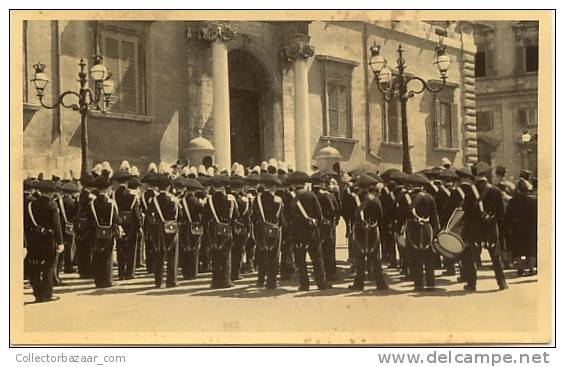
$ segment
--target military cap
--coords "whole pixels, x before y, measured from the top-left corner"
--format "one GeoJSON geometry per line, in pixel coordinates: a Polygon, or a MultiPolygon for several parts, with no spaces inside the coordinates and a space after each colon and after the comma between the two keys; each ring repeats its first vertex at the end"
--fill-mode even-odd
{"type": "Polygon", "coordinates": [[[211,178],[206,176],[200,175],[197,178],[197,179],[203,186],[207,186],[211,185],[210,179],[211,178]]]}
{"type": "Polygon", "coordinates": [[[281,161],[279,161],[277,167],[277,172],[280,174],[284,174],[288,173],[288,171],[287,164],[285,162],[281,161]]]}
{"type": "Polygon", "coordinates": [[[376,182],[382,182],[383,180],[378,173],[374,172],[370,172],[366,174],[368,175],[376,180],[378,181],[376,182]]]}
{"type": "Polygon", "coordinates": [[[495,173],[498,174],[505,174],[506,172],[506,167],[503,165],[497,165],[495,169],[495,173]]]}
{"type": "Polygon", "coordinates": [[[128,181],[131,177],[133,177],[128,170],[122,169],[117,170],[112,177],[112,180],[115,181],[120,182],[124,182],[128,181]]]}
{"type": "Polygon", "coordinates": [[[363,174],[363,175],[358,176],[356,183],[357,186],[362,187],[370,187],[376,185],[379,181],[373,177],[367,174],[363,174]]]}
{"type": "Polygon", "coordinates": [[[525,178],[523,179],[529,180],[531,179],[532,173],[530,170],[525,169],[521,169],[519,175],[520,178],[525,178]]]}
{"type": "Polygon", "coordinates": [[[459,178],[459,177],[453,170],[449,169],[446,169],[442,170],[439,176],[440,179],[445,180],[454,180],[459,178]]]}
{"type": "Polygon", "coordinates": [[[290,184],[302,184],[308,182],[310,182],[311,178],[310,177],[307,173],[300,171],[295,171],[290,174],[287,178],[287,183],[290,184]]]}
{"type": "Polygon", "coordinates": [[[156,185],[158,174],[155,172],[151,171],[144,176],[141,181],[143,183],[147,183],[147,184],[152,186],[156,185]]]}
{"type": "Polygon", "coordinates": [[[339,174],[332,169],[328,168],[323,168],[318,171],[319,172],[321,177],[331,176],[333,177],[337,177],[338,175],[339,174]]]}
{"type": "Polygon", "coordinates": [[[440,167],[436,166],[430,169],[430,178],[433,179],[437,179],[439,178],[441,173],[445,168],[440,167]]]}
{"type": "Polygon", "coordinates": [[[322,181],[322,176],[320,171],[316,171],[318,172],[314,172],[310,177],[310,182],[314,183],[318,183],[322,181]]]}
{"type": "Polygon", "coordinates": [[[175,177],[172,181],[173,186],[177,188],[182,188],[186,187],[186,178],[182,176],[175,177]]]}
{"type": "Polygon", "coordinates": [[[473,172],[475,176],[482,176],[487,174],[491,172],[492,169],[490,165],[485,162],[481,161],[477,163],[472,167],[472,174],[473,172]]]}
{"type": "Polygon", "coordinates": [[[196,179],[192,178],[188,178],[187,180],[186,178],[186,189],[190,191],[195,191],[204,190],[204,187],[200,181],[196,179]]]}
{"type": "Polygon", "coordinates": [[[28,179],[24,179],[23,183],[24,189],[25,190],[33,189],[35,185],[36,180],[32,178],[26,178],[28,179]]]}
{"type": "Polygon", "coordinates": [[[419,185],[424,185],[429,183],[429,179],[424,175],[420,173],[415,173],[410,175],[409,175],[406,180],[407,184],[408,183],[419,185]]]}
{"type": "Polygon", "coordinates": [[[106,189],[111,186],[111,182],[109,178],[105,175],[101,175],[94,179],[91,184],[91,187],[101,189],[106,189]]]}
{"type": "Polygon", "coordinates": [[[381,174],[381,178],[383,178],[383,180],[388,181],[391,177],[391,175],[395,172],[399,172],[399,170],[395,168],[391,168],[386,170],[381,174]]]}
{"type": "Polygon", "coordinates": [[[238,176],[231,176],[230,179],[230,187],[233,188],[240,188],[244,186],[245,186],[246,182],[245,181],[241,176],[237,175],[238,176]]]}
{"type": "Polygon", "coordinates": [[[132,177],[128,182],[128,188],[131,189],[135,189],[141,186],[142,186],[142,182],[136,177],[132,177]]]}
{"type": "Polygon", "coordinates": [[[78,185],[75,183],[71,181],[65,183],[60,187],[61,191],[68,193],[75,193],[80,191],[78,185]]]}
{"type": "Polygon", "coordinates": [[[60,181],[61,180],[59,176],[55,175],[52,175],[51,181],[56,182],[60,181]]]}
{"type": "Polygon", "coordinates": [[[46,193],[58,191],[58,188],[56,184],[51,180],[38,180],[34,185],[34,187],[42,192],[46,193]]]}
{"type": "Polygon", "coordinates": [[[409,175],[403,171],[397,170],[390,175],[390,179],[395,181],[398,182],[403,182],[407,179],[409,175]]]}
{"type": "Polygon", "coordinates": [[[455,172],[458,177],[461,178],[468,178],[472,179],[473,178],[473,174],[470,168],[468,167],[463,167],[462,168],[458,168],[455,172]]]}
{"type": "Polygon", "coordinates": [[[441,165],[446,168],[450,168],[452,165],[451,161],[446,157],[442,157],[444,158],[441,158],[441,165]]]}
{"type": "Polygon", "coordinates": [[[533,186],[530,182],[523,178],[520,178],[517,185],[517,191],[521,193],[529,193],[533,190],[533,186]]]}
{"type": "Polygon", "coordinates": [[[259,175],[253,171],[250,174],[244,178],[247,182],[252,183],[257,183],[259,180],[259,175]]]}
{"type": "Polygon", "coordinates": [[[230,186],[230,180],[229,176],[221,174],[217,174],[210,178],[210,183],[215,186],[217,187],[226,186],[230,186]]]}
{"type": "Polygon", "coordinates": [[[162,190],[167,188],[167,187],[171,185],[171,181],[168,175],[169,174],[157,174],[154,182],[157,187],[162,190]]]}
{"type": "Polygon", "coordinates": [[[277,175],[271,174],[263,174],[259,176],[259,183],[261,183],[267,186],[280,186],[281,182],[277,175]]]}

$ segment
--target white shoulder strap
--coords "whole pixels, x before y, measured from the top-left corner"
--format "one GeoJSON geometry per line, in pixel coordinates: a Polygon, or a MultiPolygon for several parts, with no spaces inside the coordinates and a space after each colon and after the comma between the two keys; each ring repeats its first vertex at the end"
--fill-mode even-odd
{"type": "Polygon", "coordinates": [[[262,194],[260,192],[257,197],[256,196],[257,201],[261,216],[264,222],[266,221],[265,215],[264,213],[264,209],[263,207],[261,198],[262,194]]]}
{"type": "Polygon", "coordinates": [[[157,211],[163,223],[165,220],[159,204],[158,202],[158,198],[159,197],[155,196],[153,201],[155,205],[157,211]]]}
{"type": "Polygon", "coordinates": [[[465,199],[465,194],[461,187],[457,187],[456,191],[459,193],[462,199],[465,199]]]}
{"type": "Polygon", "coordinates": [[[142,193],[141,196],[141,200],[145,209],[147,210],[148,209],[148,205],[145,198],[145,193],[142,193]]]}
{"type": "Polygon", "coordinates": [[[297,200],[297,205],[300,211],[304,217],[306,219],[310,219],[310,218],[304,208],[300,200],[297,200]]]}
{"type": "Polygon", "coordinates": [[[134,197],[130,206],[130,211],[133,210],[134,207],[137,202],[138,199],[137,196],[134,196],[134,197]]]}
{"type": "Polygon", "coordinates": [[[61,208],[61,212],[65,223],[68,223],[68,219],[66,213],[65,206],[64,208],[63,198],[61,197],[60,196],[58,200],[59,202],[59,207],[61,208]]]}
{"type": "Polygon", "coordinates": [[[362,220],[365,221],[364,211],[365,210],[360,207],[362,207],[359,196],[357,194],[353,193],[352,194],[353,196],[357,207],[360,208],[360,212],[359,213],[362,220]]]}
{"type": "Polygon", "coordinates": [[[213,215],[216,221],[216,222],[220,223],[220,221],[217,214],[214,206],[212,197],[210,196],[208,199],[209,204],[213,215]]]}
{"type": "Polygon", "coordinates": [[[185,211],[190,223],[194,222],[192,220],[192,219],[190,211],[188,205],[186,201],[186,197],[183,197],[182,199],[183,207],[185,211]]]}
{"type": "Polygon", "coordinates": [[[36,226],[38,226],[38,225],[33,214],[32,209],[32,202],[29,202],[28,205],[28,211],[33,224],[36,226]]]}
{"type": "MultiPolygon", "coordinates": [[[[93,199],[90,203],[92,212],[95,218],[96,223],[98,227],[101,227],[98,219],[96,211],[94,205],[94,201],[93,199]]],[[[115,204],[111,203],[110,224],[109,222],[110,226],[112,225],[114,209],[114,205],[115,204]]]]}

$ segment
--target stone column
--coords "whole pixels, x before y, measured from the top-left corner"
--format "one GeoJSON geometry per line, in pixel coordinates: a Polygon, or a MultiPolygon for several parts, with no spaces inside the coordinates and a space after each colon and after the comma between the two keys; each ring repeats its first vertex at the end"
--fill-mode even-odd
{"type": "Polygon", "coordinates": [[[229,84],[228,61],[228,50],[225,42],[232,40],[235,36],[235,33],[229,25],[215,22],[211,22],[204,25],[201,30],[202,39],[211,42],[212,54],[213,103],[214,135],[214,145],[216,149],[215,162],[219,170],[225,169],[229,170],[231,166],[230,116],[229,84]]]}
{"type": "Polygon", "coordinates": [[[300,35],[292,40],[291,44],[285,47],[286,56],[294,62],[293,66],[294,76],[294,110],[295,160],[296,170],[310,172],[311,168],[310,130],[308,72],[307,63],[307,59],[314,55],[314,49],[308,44],[310,36],[304,35],[300,35]]]}

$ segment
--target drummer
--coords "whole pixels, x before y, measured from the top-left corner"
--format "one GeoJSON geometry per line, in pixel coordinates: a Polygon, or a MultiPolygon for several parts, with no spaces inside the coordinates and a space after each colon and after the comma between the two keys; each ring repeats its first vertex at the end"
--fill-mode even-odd
{"type": "Polygon", "coordinates": [[[423,175],[419,174],[413,174],[407,177],[407,183],[412,189],[411,195],[405,194],[408,206],[408,210],[405,214],[407,219],[406,226],[406,253],[414,286],[415,291],[429,290],[431,291],[435,290],[435,257],[431,245],[439,229],[439,222],[434,198],[428,193],[423,190],[423,187],[429,183],[428,179],[423,175]],[[425,266],[425,286],[424,288],[423,269],[425,266]]]}
{"type": "MultiPolygon", "coordinates": [[[[461,190],[458,186],[459,177],[452,169],[445,169],[440,172],[439,178],[442,183],[439,187],[440,191],[438,195],[442,197],[442,200],[439,200],[436,205],[441,229],[445,229],[447,224],[455,209],[462,205],[463,198],[463,194],[461,190]]],[[[443,275],[451,276],[456,274],[455,269],[455,261],[452,259],[444,258],[445,271],[443,275]]]]}

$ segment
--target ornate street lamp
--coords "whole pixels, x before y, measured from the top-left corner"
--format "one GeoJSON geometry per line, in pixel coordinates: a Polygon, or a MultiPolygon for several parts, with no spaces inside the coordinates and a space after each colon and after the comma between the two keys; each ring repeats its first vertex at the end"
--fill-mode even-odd
{"type": "Polygon", "coordinates": [[[79,63],[80,70],[78,74],[80,86],[79,92],[71,91],[66,91],[61,94],[53,105],[47,105],[43,100],[45,95],[44,91],[50,81],[45,71],[46,65],[39,62],[33,66],[35,70],[35,75],[32,81],[36,89],[36,95],[38,96],[41,106],[48,109],[52,109],[60,105],[79,112],[81,117],[81,178],[88,173],[88,149],[87,118],[88,112],[93,109],[105,112],[110,102],[110,98],[114,91],[114,83],[111,79],[111,74],[102,63],[103,57],[98,55],[94,57],[93,65],[90,70],[90,76],[94,82],[94,89],[89,89],[86,68],[87,65],[85,60],[81,59],[79,63]],[[68,96],[73,96],[78,99],[77,103],[69,103],[64,100],[68,96]]]}
{"type": "Polygon", "coordinates": [[[446,47],[441,41],[436,47],[435,52],[434,63],[438,69],[442,82],[440,86],[436,88],[431,87],[423,78],[416,76],[409,76],[405,74],[406,62],[403,56],[404,51],[401,44],[398,46],[397,53],[398,55],[396,68],[397,72],[393,73],[387,66],[387,60],[380,54],[381,46],[375,43],[371,48],[371,54],[369,62],[371,69],[376,76],[378,89],[383,95],[387,102],[394,98],[398,98],[400,102],[403,157],[403,171],[406,173],[412,173],[412,167],[409,150],[408,129],[406,105],[408,99],[427,90],[433,93],[437,93],[445,87],[447,78],[447,71],[450,67],[451,61],[450,57],[446,53],[446,47]],[[409,89],[408,84],[412,81],[420,82],[420,87],[416,89],[409,89]]]}

